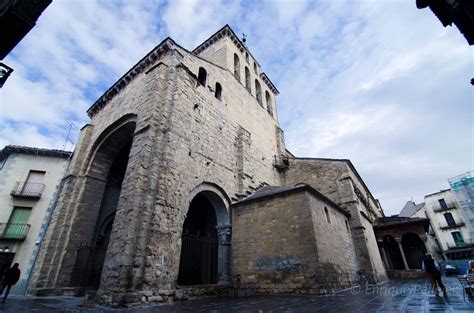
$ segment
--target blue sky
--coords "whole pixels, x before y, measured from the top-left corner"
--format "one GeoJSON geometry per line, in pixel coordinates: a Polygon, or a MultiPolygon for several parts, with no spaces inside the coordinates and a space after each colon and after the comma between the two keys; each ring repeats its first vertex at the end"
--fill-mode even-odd
{"type": "Polygon", "coordinates": [[[346,158],[352,161],[375,196],[380,199],[387,215],[398,213],[407,200],[422,201],[424,195],[448,187],[447,178],[474,169],[473,88],[468,82],[474,75],[474,57],[472,49],[455,27],[444,28],[430,10],[416,10],[415,0],[355,1],[312,1],[296,0],[262,1],[214,1],[182,0],[166,1],[136,0],[132,1],[56,0],[45,11],[34,28],[3,62],[16,69],[0,93],[0,147],[12,144],[71,150],[74,144],[66,140],[71,122],[75,125],[70,136],[74,142],[80,127],[89,121],[85,112],[104,91],[150,50],[168,36],[190,51],[224,25],[229,24],[237,34],[245,33],[250,50],[280,91],[277,102],[280,123],[285,132],[287,148],[297,156],[306,157],[346,158]]]}

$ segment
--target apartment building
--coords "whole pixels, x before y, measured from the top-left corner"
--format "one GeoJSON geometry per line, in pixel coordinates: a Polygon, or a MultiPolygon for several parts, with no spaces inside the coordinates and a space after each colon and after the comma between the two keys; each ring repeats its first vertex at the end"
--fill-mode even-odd
{"type": "Polygon", "coordinates": [[[22,273],[19,281],[12,289],[11,293],[24,294],[37,253],[47,226],[58,188],[68,165],[72,152],[19,146],[6,146],[0,152],[0,270],[14,263],[19,263],[22,273]]]}
{"type": "Polygon", "coordinates": [[[454,194],[451,189],[447,189],[431,194],[425,196],[425,206],[426,214],[429,219],[439,248],[439,252],[447,260],[468,259],[474,257],[474,246],[473,239],[470,235],[469,230],[469,223],[466,223],[465,216],[461,210],[454,194]]]}

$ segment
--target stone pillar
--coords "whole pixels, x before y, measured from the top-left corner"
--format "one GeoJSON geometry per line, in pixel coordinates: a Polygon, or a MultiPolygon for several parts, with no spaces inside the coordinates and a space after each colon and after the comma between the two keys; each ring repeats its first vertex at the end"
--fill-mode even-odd
{"type": "Polygon", "coordinates": [[[420,234],[420,239],[422,240],[424,247],[424,251],[423,251],[424,253],[428,252],[428,247],[429,245],[428,240],[428,236],[425,234],[421,235],[420,234]]]}
{"type": "Polygon", "coordinates": [[[407,263],[405,255],[401,241],[400,237],[399,239],[398,237],[396,240],[398,244],[399,248],[403,261],[405,268],[405,270],[409,270],[410,268],[408,267],[408,263],[407,263]]]}
{"type": "Polygon", "coordinates": [[[248,163],[249,163],[247,155],[248,155],[251,144],[251,136],[249,132],[242,127],[240,127],[236,140],[237,154],[237,165],[238,183],[238,187],[239,193],[243,194],[246,190],[245,189],[245,180],[244,182],[246,176],[252,176],[250,172],[249,173],[249,168],[248,163]]]}
{"type": "Polygon", "coordinates": [[[218,284],[224,284],[230,282],[230,265],[231,243],[231,225],[220,225],[216,227],[218,234],[218,242],[219,240],[218,249],[218,284]]]}
{"type": "Polygon", "coordinates": [[[391,268],[386,252],[385,247],[382,240],[382,242],[379,241],[379,250],[385,265],[386,269],[386,270],[390,270],[391,268]]]}

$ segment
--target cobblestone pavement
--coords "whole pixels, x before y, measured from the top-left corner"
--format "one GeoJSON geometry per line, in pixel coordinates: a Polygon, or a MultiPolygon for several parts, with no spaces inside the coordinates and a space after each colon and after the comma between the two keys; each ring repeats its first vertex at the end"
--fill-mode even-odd
{"type": "Polygon", "coordinates": [[[398,280],[366,288],[357,287],[334,294],[321,296],[257,296],[246,298],[210,298],[190,300],[172,304],[166,304],[143,308],[116,309],[85,306],[83,298],[65,297],[38,297],[12,296],[8,299],[6,304],[0,304],[0,312],[154,312],[335,312],[339,313],[350,312],[474,312],[474,297],[466,297],[464,301],[461,287],[456,278],[443,278],[448,290],[448,295],[444,297],[435,296],[425,280],[398,280]]]}

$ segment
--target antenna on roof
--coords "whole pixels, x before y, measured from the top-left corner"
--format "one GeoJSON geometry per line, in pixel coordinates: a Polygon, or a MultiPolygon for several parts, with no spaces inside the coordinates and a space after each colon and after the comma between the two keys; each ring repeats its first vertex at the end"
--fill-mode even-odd
{"type": "Polygon", "coordinates": [[[242,32],[243,38],[242,36],[242,41],[245,45],[246,42],[246,39],[247,35],[243,33],[242,32]]]}
{"type": "Polygon", "coordinates": [[[67,143],[70,142],[71,144],[75,144],[74,143],[70,138],[71,132],[73,127],[79,129],[73,122],[69,120],[64,120],[70,125],[67,136],[66,137],[64,145],[62,150],[65,150],[66,148],[67,143]]]}

